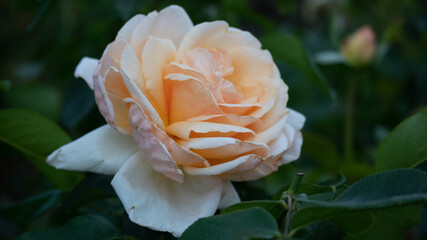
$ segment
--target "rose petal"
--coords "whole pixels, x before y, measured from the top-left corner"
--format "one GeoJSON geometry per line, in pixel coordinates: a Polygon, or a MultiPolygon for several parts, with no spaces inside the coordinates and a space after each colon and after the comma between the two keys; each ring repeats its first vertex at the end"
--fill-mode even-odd
{"type": "Polygon", "coordinates": [[[93,89],[93,77],[94,69],[95,69],[97,65],[99,60],[93,58],[85,57],[80,60],[80,61],[75,70],[74,75],[76,78],[80,77],[84,79],[90,88],[93,89]]]}
{"type": "Polygon", "coordinates": [[[182,172],[178,167],[175,161],[174,161],[167,148],[162,142],[157,139],[153,133],[153,127],[147,117],[143,115],[143,111],[136,104],[132,103],[129,112],[129,123],[131,127],[132,134],[139,147],[140,151],[143,153],[147,160],[153,168],[153,169],[171,179],[181,183],[184,181],[184,176],[182,172]]]}
{"type": "Polygon", "coordinates": [[[239,139],[247,138],[249,136],[254,136],[255,132],[247,128],[242,127],[216,123],[204,122],[198,122],[183,121],[179,122],[175,122],[167,127],[167,132],[182,139],[186,139],[187,140],[191,137],[236,137],[237,134],[241,135],[239,139]]]}
{"type": "Polygon", "coordinates": [[[230,181],[223,181],[222,189],[222,193],[220,202],[218,208],[222,210],[232,205],[236,204],[240,202],[240,200],[239,196],[237,192],[230,181]]]}
{"type": "Polygon", "coordinates": [[[146,89],[146,81],[142,74],[142,72],[141,61],[138,59],[136,54],[128,44],[126,44],[122,52],[120,62],[121,71],[123,71],[128,77],[138,88],[147,98],[151,100],[146,89]]]}
{"type": "Polygon", "coordinates": [[[158,15],[157,11],[152,11],[154,12],[151,12],[147,15],[137,24],[130,40],[130,45],[132,48],[137,57],[140,58],[141,56],[142,50],[150,33],[152,29],[152,27],[158,16],[158,15]]]}
{"type": "Polygon", "coordinates": [[[288,118],[287,123],[296,129],[301,130],[305,122],[305,117],[301,113],[294,111],[296,110],[289,109],[289,114],[288,118]]]}
{"type": "Polygon", "coordinates": [[[183,8],[179,6],[175,5],[170,5],[172,6],[167,7],[160,11],[149,35],[156,36],[162,38],[166,38],[171,39],[174,43],[176,47],[180,46],[182,40],[186,33],[192,29],[193,25],[191,20],[183,8]]]}
{"type": "Polygon", "coordinates": [[[118,41],[124,41],[128,43],[130,43],[130,41],[137,25],[147,16],[141,14],[137,14],[128,21],[125,24],[119,31],[117,35],[115,40],[118,41]]]}
{"type": "Polygon", "coordinates": [[[163,39],[156,37],[149,37],[145,45],[143,50],[141,59],[142,63],[142,70],[146,83],[146,87],[148,92],[152,97],[159,113],[163,119],[167,119],[165,124],[168,124],[168,113],[166,104],[163,80],[163,71],[164,67],[172,61],[175,57],[176,53],[176,49],[173,42],[169,39],[163,39]]]}
{"type": "MultiPolygon", "coordinates": [[[[252,77],[248,78],[244,81],[240,81],[240,85],[236,86],[241,93],[244,93],[245,97],[250,100],[253,99],[257,99],[253,102],[258,102],[263,105],[268,104],[268,102],[275,98],[278,94],[278,90],[280,87],[280,85],[284,85],[284,82],[280,79],[274,79],[262,77],[258,76],[259,77],[252,77]]],[[[269,108],[265,113],[270,110],[269,108]]]]}
{"type": "Polygon", "coordinates": [[[230,50],[232,57],[232,61],[234,69],[233,73],[228,77],[236,86],[239,89],[240,86],[246,84],[248,79],[255,79],[259,77],[270,79],[280,79],[280,73],[274,63],[271,54],[267,50],[263,50],[249,47],[241,46],[230,50]]]}
{"type": "Polygon", "coordinates": [[[117,194],[121,200],[131,220],[140,225],[159,231],[166,231],[171,232],[175,237],[179,237],[186,228],[199,218],[210,216],[214,214],[218,206],[222,191],[222,181],[214,177],[195,177],[186,175],[184,183],[180,184],[167,178],[153,170],[144,156],[140,153],[135,153],[119,171],[112,180],[112,184],[117,194]]]}
{"type": "Polygon", "coordinates": [[[104,78],[99,78],[98,73],[99,66],[95,69],[94,80],[94,87],[95,99],[99,109],[101,113],[105,119],[110,125],[121,133],[125,135],[129,135],[128,114],[128,109],[122,101],[126,98],[130,96],[128,91],[125,86],[122,80],[121,74],[114,67],[110,67],[105,74],[104,78]]]}
{"type": "Polygon", "coordinates": [[[256,103],[254,104],[238,104],[222,103],[218,103],[218,105],[223,112],[229,114],[243,115],[254,111],[260,108],[261,108],[261,104],[256,103]]]}
{"type": "Polygon", "coordinates": [[[223,114],[223,113],[216,102],[214,97],[209,89],[203,86],[201,82],[193,77],[180,74],[171,74],[165,77],[169,82],[171,90],[170,107],[170,122],[172,123],[180,121],[184,121],[190,118],[201,115],[210,115],[223,114]]]}
{"type": "Polygon", "coordinates": [[[115,174],[119,169],[127,160],[131,156],[138,151],[138,147],[135,143],[132,138],[123,135],[114,130],[109,125],[105,125],[85,135],[74,141],[63,146],[48,156],[47,161],[48,163],[56,168],[79,171],[87,171],[104,174],[115,174]]]}
{"type": "MultiPolygon", "coordinates": [[[[145,124],[145,127],[150,128],[149,131],[154,136],[149,136],[150,139],[154,137],[164,145],[174,161],[179,164],[198,166],[209,166],[209,163],[206,162],[206,160],[197,154],[192,152],[188,149],[178,144],[164,132],[160,130],[157,126],[150,122],[149,123],[143,109],[135,101],[130,99],[126,99],[125,101],[131,103],[132,106],[129,114],[131,119],[135,119],[137,121],[132,121],[131,128],[133,129],[134,137],[138,141],[146,141],[143,135],[137,131],[139,126],[133,124],[145,124]],[[146,123],[148,122],[148,126],[146,123]]],[[[148,156],[153,153],[151,151],[145,154],[148,156]]]]}
{"type": "Polygon", "coordinates": [[[262,104],[261,108],[260,108],[249,114],[249,116],[256,118],[260,118],[266,114],[267,112],[271,110],[271,109],[274,105],[278,97],[279,96],[275,95],[274,96],[263,104],[262,104]]]}
{"type": "Polygon", "coordinates": [[[274,104],[270,110],[267,113],[263,115],[261,119],[263,124],[260,130],[261,131],[263,131],[269,128],[279,121],[285,115],[290,111],[286,108],[286,106],[288,99],[288,94],[287,92],[288,88],[282,81],[278,89],[277,96],[275,100],[274,104]]]}
{"type": "Polygon", "coordinates": [[[221,137],[213,137],[211,138],[192,138],[188,140],[182,140],[178,141],[179,144],[188,149],[189,149],[207,159],[216,159],[221,161],[235,157],[249,152],[257,155],[262,157],[266,157],[269,152],[269,147],[265,144],[250,142],[241,141],[233,138],[221,137]]]}
{"type": "Polygon", "coordinates": [[[284,164],[286,164],[295,160],[299,158],[303,141],[302,135],[300,131],[297,131],[295,134],[295,138],[294,138],[292,143],[289,149],[287,150],[283,156],[281,163],[281,165],[284,164]]]}
{"type": "Polygon", "coordinates": [[[162,119],[161,118],[156,110],[151,103],[138,87],[136,85],[122,70],[121,73],[124,82],[133,99],[146,110],[147,113],[151,120],[163,131],[165,130],[165,126],[162,119]]]}
{"type": "Polygon", "coordinates": [[[289,140],[287,136],[281,131],[280,136],[275,139],[269,143],[271,151],[271,156],[265,159],[257,166],[255,168],[238,171],[231,171],[227,174],[223,174],[222,177],[223,179],[235,181],[249,181],[256,180],[268,175],[277,170],[280,165],[281,165],[282,157],[285,153],[289,146],[289,140]]]}
{"type": "Polygon", "coordinates": [[[226,50],[236,47],[241,46],[246,46],[254,48],[260,48],[261,46],[260,42],[250,33],[233,28],[229,28],[228,24],[223,21],[216,21],[212,22],[207,22],[199,24],[193,27],[184,37],[178,50],[178,58],[180,59],[184,54],[186,52],[197,47],[208,49],[220,48],[226,50]]]}
{"type": "Polygon", "coordinates": [[[260,119],[249,116],[241,116],[234,114],[222,114],[218,115],[203,115],[194,117],[187,120],[188,121],[194,121],[198,122],[200,121],[225,124],[237,126],[246,127],[256,132],[260,129],[262,123],[260,119]]]}
{"type": "Polygon", "coordinates": [[[207,82],[207,80],[205,79],[203,74],[198,70],[182,64],[180,64],[176,62],[171,62],[169,66],[168,64],[164,69],[164,76],[166,76],[174,74],[181,74],[184,76],[190,76],[202,82],[207,82]]]}
{"type": "Polygon", "coordinates": [[[216,70],[216,65],[214,57],[209,50],[197,47],[185,53],[185,55],[182,61],[183,61],[183,65],[187,66],[193,69],[196,69],[201,72],[210,83],[213,83],[214,79],[212,79],[216,70]]]}
{"type": "Polygon", "coordinates": [[[188,16],[186,12],[180,6],[172,5],[162,10],[158,13],[154,12],[149,13],[146,17],[139,22],[136,27],[131,39],[131,45],[138,57],[139,57],[146,42],[148,36],[152,36],[171,39],[174,43],[177,48],[180,45],[181,41],[184,36],[193,26],[191,20],[188,16]]]}
{"type": "Polygon", "coordinates": [[[111,43],[110,43],[105,50],[99,62],[100,66],[100,68],[98,72],[99,76],[104,76],[109,68],[111,67],[115,67],[116,69],[120,69],[120,62],[123,50],[126,46],[126,42],[122,41],[115,41],[111,43]]]}
{"type": "Polygon", "coordinates": [[[297,159],[301,150],[302,140],[302,134],[287,123],[282,131],[281,131],[279,136],[268,143],[271,150],[270,152],[271,156],[263,160],[260,165],[255,168],[244,171],[235,171],[221,176],[223,179],[235,181],[249,181],[256,180],[263,177],[268,175],[277,170],[280,165],[286,164],[292,161],[297,159]]]}
{"type": "Polygon", "coordinates": [[[250,141],[262,143],[267,143],[279,136],[280,133],[282,132],[287,120],[287,112],[285,112],[281,119],[274,124],[270,127],[261,132],[258,133],[254,136],[246,140],[250,141]]]}
{"type": "Polygon", "coordinates": [[[272,156],[264,160],[254,168],[249,168],[245,171],[233,171],[233,172],[229,174],[225,174],[221,176],[223,180],[240,181],[249,181],[256,180],[268,175],[277,170],[280,164],[281,158],[283,154],[275,156],[272,156]]]}
{"type": "Polygon", "coordinates": [[[250,170],[256,168],[263,162],[263,158],[253,154],[249,154],[251,155],[246,155],[242,156],[230,161],[218,164],[213,166],[200,168],[201,167],[184,166],[185,172],[191,175],[204,176],[209,176],[226,175],[231,173],[242,172],[250,170]]]}

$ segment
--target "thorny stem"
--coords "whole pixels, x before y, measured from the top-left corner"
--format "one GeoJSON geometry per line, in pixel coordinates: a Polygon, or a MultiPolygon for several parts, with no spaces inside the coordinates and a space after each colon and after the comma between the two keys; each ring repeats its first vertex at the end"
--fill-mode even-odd
{"type": "Polygon", "coordinates": [[[294,200],[294,196],[293,194],[297,192],[303,178],[304,174],[305,173],[297,173],[294,177],[287,192],[286,196],[282,197],[286,197],[287,205],[288,206],[285,221],[284,237],[288,237],[289,233],[289,228],[291,215],[294,208],[295,201],[294,200]]]}

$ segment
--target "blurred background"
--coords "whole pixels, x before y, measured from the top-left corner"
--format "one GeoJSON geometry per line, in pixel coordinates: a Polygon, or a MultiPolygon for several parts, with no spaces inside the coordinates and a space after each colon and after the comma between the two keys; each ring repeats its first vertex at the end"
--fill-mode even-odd
{"type": "MultiPolygon", "coordinates": [[[[287,184],[295,171],[306,172],[305,181],[315,183],[344,174],[348,184],[374,172],[375,151],[381,141],[398,123],[427,106],[427,2],[412,0],[389,1],[385,0],[304,0],[296,1],[274,0],[200,0],[196,1],[136,0],[89,1],[77,0],[0,0],[0,108],[21,108],[35,111],[55,122],[74,139],[106,123],[96,108],[93,93],[82,79],[75,79],[73,73],[76,65],[83,56],[99,58],[105,48],[114,38],[121,26],[134,15],[159,10],[171,4],[178,4],[185,9],[195,25],[204,21],[225,20],[231,25],[253,33],[272,54],[289,89],[288,106],[304,114],[307,120],[303,130],[304,144],[300,160],[259,181],[235,184],[243,200],[271,198],[279,189],[287,184]],[[370,28],[374,36],[365,41],[364,36],[358,37],[354,33],[362,27],[370,28]]],[[[29,161],[15,149],[0,141],[0,205],[19,203],[31,196],[43,193],[56,197],[48,210],[39,214],[34,213],[40,206],[32,210],[10,211],[0,207],[0,238],[13,239],[24,231],[57,226],[78,214],[99,212],[121,222],[135,236],[154,233],[138,233],[137,227],[124,218],[121,206],[108,184],[111,178],[88,173],[83,181],[92,187],[90,191],[86,189],[74,190],[71,195],[60,191],[29,161]],[[69,205],[64,215],[62,201],[69,205]]],[[[421,239],[426,236],[426,222],[414,230],[407,239],[421,239]]]]}

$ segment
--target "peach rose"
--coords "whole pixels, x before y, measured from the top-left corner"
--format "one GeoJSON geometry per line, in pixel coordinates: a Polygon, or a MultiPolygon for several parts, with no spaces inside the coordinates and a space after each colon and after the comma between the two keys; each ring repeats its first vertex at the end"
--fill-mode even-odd
{"type": "Polygon", "coordinates": [[[229,26],[223,21],[207,22],[194,26],[185,11],[177,6],[171,6],[160,11],[133,17],[119,31],[115,41],[108,45],[100,60],[85,58],[77,66],[75,75],[84,78],[93,89],[98,107],[108,124],[57,150],[48,157],[48,162],[58,168],[115,175],[112,184],[133,222],[156,230],[172,232],[176,236],[180,236],[185,229],[199,218],[213,215],[218,210],[240,201],[238,196],[230,181],[245,181],[258,179],[275,171],[281,165],[291,162],[299,157],[302,140],[300,130],[304,123],[304,116],[287,108],[288,88],[281,78],[269,52],[261,49],[261,43],[249,33],[229,26]]]}

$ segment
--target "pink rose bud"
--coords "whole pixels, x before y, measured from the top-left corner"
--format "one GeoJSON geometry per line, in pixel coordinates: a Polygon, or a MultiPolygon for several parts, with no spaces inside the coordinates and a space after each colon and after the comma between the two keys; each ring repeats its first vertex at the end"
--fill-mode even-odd
{"type": "Polygon", "coordinates": [[[370,26],[365,25],[349,36],[343,41],[341,48],[341,52],[348,64],[354,67],[360,67],[369,63],[373,58],[375,54],[376,48],[376,43],[375,34],[370,26]]]}

